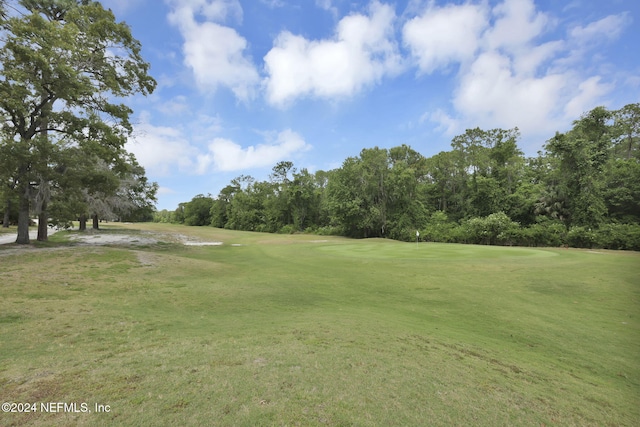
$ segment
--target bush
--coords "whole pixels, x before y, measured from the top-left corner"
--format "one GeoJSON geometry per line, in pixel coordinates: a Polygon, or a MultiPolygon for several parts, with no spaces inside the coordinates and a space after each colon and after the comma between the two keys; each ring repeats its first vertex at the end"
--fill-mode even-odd
{"type": "Polygon", "coordinates": [[[338,236],[343,234],[343,232],[342,228],[334,226],[324,226],[318,228],[315,233],[318,235],[327,235],[338,236]]]}
{"type": "Polygon", "coordinates": [[[202,226],[211,224],[211,210],[214,202],[211,197],[200,194],[194,197],[191,201],[185,204],[184,209],[184,221],[185,225],[194,226],[202,226]]]}
{"type": "Polygon", "coordinates": [[[458,241],[454,239],[453,230],[459,226],[454,222],[450,222],[446,214],[441,211],[436,211],[431,216],[425,230],[421,231],[421,237],[423,241],[446,242],[451,242],[458,241]]]}
{"type": "MultiPolygon", "coordinates": [[[[407,242],[415,242],[417,237],[415,228],[405,228],[403,229],[395,229],[390,232],[388,237],[395,240],[407,242]]],[[[422,238],[422,233],[420,233],[420,237],[422,238]]]]}
{"type": "Polygon", "coordinates": [[[596,234],[591,228],[580,226],[572,226],[567,233],[567,243],[570,247],[581,248],[592,248],[596,242],[596,234]]]}
{"type": "Polygon", "coordinates": [[[279,228],[281,229],[277,232],[280,234],[293,234],[297,231],[295,226],[290,224],[289,224],[279,228]]]}
{"type": "Polygon", "coordinates": [[[169,223],[174,222],[174,212],[163,209],[164,210],[154,212],[153,215],[153,222],[160,223],[169,223]]]}
{"type": "Polygon", "coordinates": [[[566,244],[566,227],[561,222],[553,220],[549,220],[545,217],[541,217],[541,219],[536,223],[527,228],[523,236],[525,240],[521,244],[529,246],[536,246],[557,247],[566,244]]]}
{"type": "Polygon", "coordinates": [[[263,223],[260,223],[253,226],[253,229],[247,231],[253,231],[257,232],[266,233],[272,232],[267,225],[267,224],[263,223]]]}
{"type": "Polygon", "coordinates": [[[466,235],[465,241],[469,243],[495,245],[513,244],[515,242],[512,239],[515,232],[519,227],[519,224],[513,222],[504,212],[492,213],[486,217],[478,217],[470,219],[463,224],[466,235]]]}
{"type": "Polygon", "coordinates": [[[512,246],[516,245],[521,246],[529,246],[529,230],[526,228],[520,227],[516,222],[516,226],[511,227],[499,233],[498,240],[501,245],[505,245],[512,246]]]}
{"type": "Polygon", "coordinates": [[[597,246],[607,249],[633,250],[638,251],[640,250],[640,225],[634,224],[617,224],[613,223],[603,225],[595,232],[595,241],[597,246]]]}

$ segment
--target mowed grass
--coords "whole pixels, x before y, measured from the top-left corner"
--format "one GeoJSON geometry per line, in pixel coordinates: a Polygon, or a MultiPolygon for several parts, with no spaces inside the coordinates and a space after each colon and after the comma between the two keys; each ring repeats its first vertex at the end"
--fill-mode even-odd
{"type": "Polygon", "coordinates": [[[17,227],[15,226],[5,227],[7,228],[0,226],[0,235],[11,234],[16,234],[17,232],[17,227]]]}
{"type": "Polygon", "coordinates": [[[27,250],[10,245],[0,249],[0,402],[85,402],[93,412],[96,403],[110,406],[109,413],[0,413],[0,426],[90,425],[353,426],[473,425],[492,426],[640,426],[640,254],[628,252],[492,247],[423,243],[419,245],[378,239],[360,240],[304,235],[274,235],[156,224],[138,224],[108,228],[104,233],[164,233],[163,243],[125,247],[68,246],[65,233],[57,233],[45,247],[27,250]],[[200,240],[225,242],[222,246],[183,246],[170,236],[174,232],[200,240]]]}

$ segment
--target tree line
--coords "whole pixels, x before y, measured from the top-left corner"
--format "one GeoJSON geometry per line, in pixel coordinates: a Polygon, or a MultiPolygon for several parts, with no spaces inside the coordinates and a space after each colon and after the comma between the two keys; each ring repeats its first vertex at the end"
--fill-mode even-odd
{"type": "Polygon", "coordinates": [[[427,158],[406,145],[386,149],[378,147],[363,149],[358,156],[347,158],[338,169],[312,173],[303,168],[299,170],[289,161],[278,162],[268,180],[262,182],[243,175],[234,179],[215,196],[199,194],[173,211],[163,210],[154,214],[154,221],[179,223],[196,226],[209,225],[227,229],[285,233],[302,232],[340,235],[359,238],[381,237],[414,242],[418,231],[421,239],[430,241],[509,245],[595,247],[640,250],[640,104],[630,104],[618,110],[597,107],[581,116],[568,132],[555,134],[536,157],[525,157],[518,145],[519,129],[470,129],[452,139],[451,149],[427,158]]]}
{"type": "Polygon", "coordinates": [[[116,22],[114,15],[97,1],[83,0],[21,0],[13,2],[0,1],[0,196],[3,227],[16,220],[18,225],[17,243],[29,243],[30,215],[35,214],[39,216],[38,240],[46,240],[48,223],[67,225],[73,220],[80,220],[80,229],[85,229],[88,219],[97,228],[99,219],[151,219],[155,206],[157,184],[148,181],[144,169],[124,147],[132,128],[129,118],[133,111],[120,101],[136,94],[148,95],[155,89],[156,81],[148,75],[149,66],[140,55],[141,46],[125,23],[116,22]]]}

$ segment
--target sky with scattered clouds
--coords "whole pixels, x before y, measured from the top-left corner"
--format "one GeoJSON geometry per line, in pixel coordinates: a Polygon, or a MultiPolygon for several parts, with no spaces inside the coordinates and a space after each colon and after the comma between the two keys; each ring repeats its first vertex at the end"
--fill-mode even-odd
{"type": "Polygon", "coordinates": [[[118,21],[125,21],[140,42],[158,87],[151,96],[127,99],[134,112],[134,132],[127,145],[147,171],[148,177],[160,185],[158,209],[174,209],[197,194],[216,194],[235,177],[247,174],[264,181],[278,161],[287,160],[312,172],[339,167],[345,159],[373,146],[388,148],[406,143],[426,157],[450,150],[451,139],[469,128],[520,128],[522,137],[518,145],[528,155],[533,157],[556,131],[566,131],[582,113],[602,104],[611,110],[640,101],[640,3],[636,0],[478,0],[456,1],[430,0],[363,1],[345,0],[102,0],[104,6],[112,9],[118,21]]]}

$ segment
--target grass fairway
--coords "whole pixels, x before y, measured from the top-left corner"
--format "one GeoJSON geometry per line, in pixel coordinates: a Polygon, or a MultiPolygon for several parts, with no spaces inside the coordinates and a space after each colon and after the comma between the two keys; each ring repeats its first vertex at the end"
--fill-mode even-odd
{"type": "Polygon", "coordinates": [[[90,425],[353,426],[640,426],[640,254],[627,252],[491,247],[424,243],[419,245],[378,239],[358,240],[303,235],[285,236],[155,224],[138,224],[112,228],[103,232],[165,233],[161,243],[135,246],[83,246],[64,243],[68,236],[61,232],[37,250],[0,246],[0,402],[58,402],[87,404],[89,412],[31,413],[0,413],[0,426],[90,425]],[[220,246],[185,246],[168,236],[175,232],[194,239],[225,242],[220,246]],[[95,413],[95,404],[109,405],[110,412],[95,413]]]}

